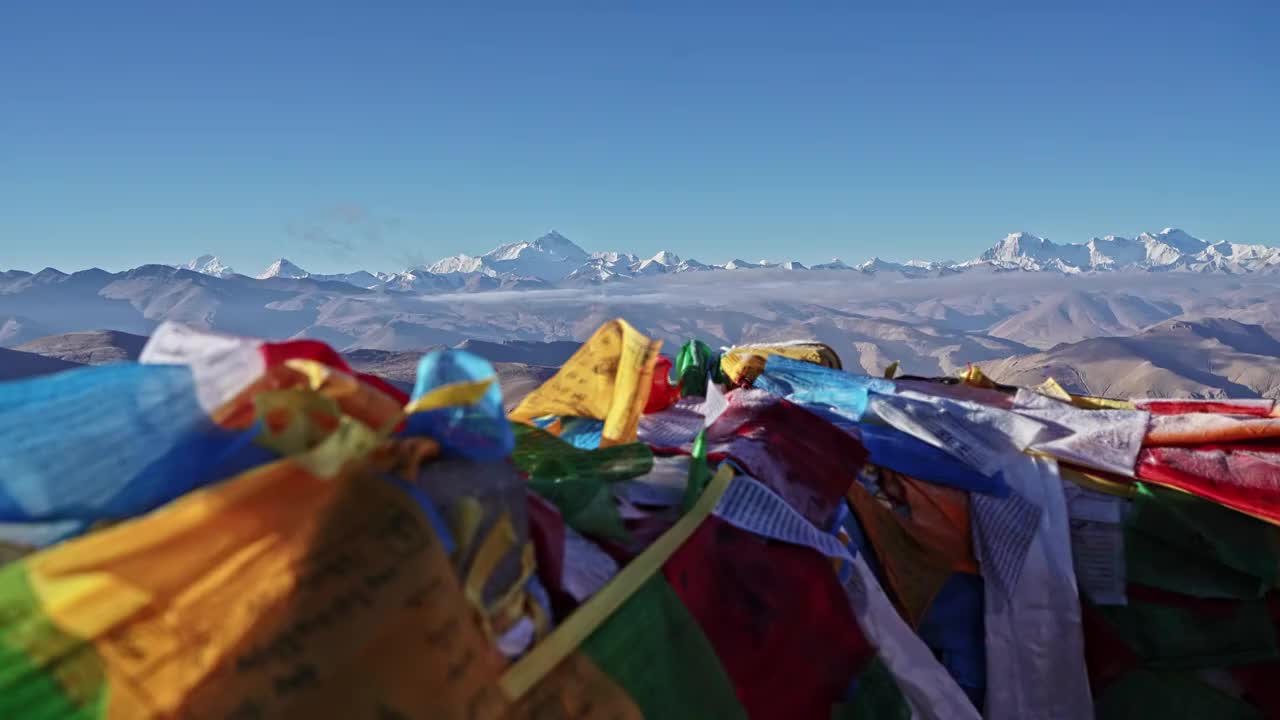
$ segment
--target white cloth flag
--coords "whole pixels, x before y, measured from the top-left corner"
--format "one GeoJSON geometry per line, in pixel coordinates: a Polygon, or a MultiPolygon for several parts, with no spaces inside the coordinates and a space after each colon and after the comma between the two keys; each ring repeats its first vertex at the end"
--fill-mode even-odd
{"type": "Polygon", "coordinates": [[[1041,421],[1047,425],[1046,432],[1030,447],[1062,460],[1087,467],[1123,475],[1132,475],[1150,420],[1149,413],[1142,411],[1120,410],[1085,410],[1025,389],[1019,389],[1015,398],[1014,412],[1041,421]]]}
{"type": "MultiPolygon", "coordinates": [[[[1040,510],[1037,524],[1021,568],[1008,589],[989,582],[984,584],[984,615],[986,638],[988,684],[985,713],[986,720],[1082,720],[1093,717],[1092,700],[1084,658],[1084,639],[1073,563],[1067,507],[1055,460],[1025,457],[1004,467],[1004,476],[1014,493],[1008,498],[987,498],[994,503],[1027,502],[1040,510]]],[[[998,550],[989,544],[994,534],[985,513],[974,508],[975,553],[985,577],[998,550]]]]}

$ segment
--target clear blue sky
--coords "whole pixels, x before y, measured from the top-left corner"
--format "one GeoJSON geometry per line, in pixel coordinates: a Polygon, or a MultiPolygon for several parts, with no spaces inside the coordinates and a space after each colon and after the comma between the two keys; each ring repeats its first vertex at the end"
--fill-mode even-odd
{"type": "Polygon", "coordinates": [[[1025,229],[1063,242],[1177,226],[1207,239],[1280,244],[1280,17],[1276,2],[1051,3],[858,3],[512,2],[462,10],[420,2],[95,2],[8,2],[0,16],[0,267],[120,268],[213,252],[241,271],[256,272],[280,254],[311,270],[388,269],[457,252],[477,253],[556,228],[585,247],[652,253],[667,246],[707,261],[747,258],[970,258],[1011,230],[1025,229]]]}

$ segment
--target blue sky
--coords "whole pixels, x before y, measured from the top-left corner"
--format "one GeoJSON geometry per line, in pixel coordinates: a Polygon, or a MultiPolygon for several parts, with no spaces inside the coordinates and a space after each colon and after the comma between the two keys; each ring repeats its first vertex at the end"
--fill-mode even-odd
{"type": "Polygon", "coordinates": [[[458,252],[478,253],[555,228],[590,250],[625,249],[647,254],[668,247],[700,259],[955,258],[970,258],[1010,231],[1023,229],[1064,242],[1178,226],[1207,239],[1280,244],[1280,10],[1266,2],[1176,3],[984,3],[709,3],[475,3],[467,10],[420,2],[123,2],[9,3],[0,20],[0,267],[123,268],[147,262],[177,262],[210,251],[243,272],[256,272],[281,254],[314,271],[389,269],[458,252]]]}

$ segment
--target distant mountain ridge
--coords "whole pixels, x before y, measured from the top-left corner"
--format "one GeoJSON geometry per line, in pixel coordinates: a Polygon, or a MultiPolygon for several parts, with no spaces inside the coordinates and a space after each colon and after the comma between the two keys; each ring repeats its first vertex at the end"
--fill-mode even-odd
{"type": "MultiPolygon", "coordinates": [[[[1025,271],[1073,274],[1123,271],[1213,273],[1232,275],[1280,272],[1280,248],[1257,244],[1210,243],[1173,227],[1154,233],[1142,233],[1133,238],[1114,235],[1093,238],[1085,243],[1059,243],[1025,232],[1011,233],[975,259],[964,262],[912,260],[898,263],[875,257],[853,267],[838,258],[809,266],[794,260],[753,262],[736,258],[720,264],[707,264],[667,249],[645,259],[631,252],[609,251],[589,253],[555,230],[532,241],[504,244],[480,256],[456,255],[396,272],[373,272],[362,270],[331,274],[312,274],[284,257],[276,260],[254,278],[261,280],[287,279],[345,283],[359,288],[431,293],[461,291],[509,290],[598,285],[661,275],[726,270],[844,271],[915,279],[978,271],[997,272],[1025,271]]],[[[238,274],[214,255],[205,255],[173,267],[219,278],[230,278],[238,274]]],[[[0,280],[33,276],[35,283],[48,279],[48,273],[63,274],[49,267],[35,275],[21,270],[0,271],[0,280]]]]}

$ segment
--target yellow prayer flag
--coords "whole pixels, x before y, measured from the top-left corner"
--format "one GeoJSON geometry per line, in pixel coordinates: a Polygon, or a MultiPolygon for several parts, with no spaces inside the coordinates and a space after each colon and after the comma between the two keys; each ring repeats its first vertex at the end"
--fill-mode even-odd
{"type": "Polygon", "coordinates": [[[648,398],[661,343],[644,336],[623,320],[617,319],[603,325],[564,365],[552,378],[528,395],[509,415],[511,419],[523,422],[546,416],[578,416],[603,420],[602,447],[635,441],[640,416],[648,398]]]}

